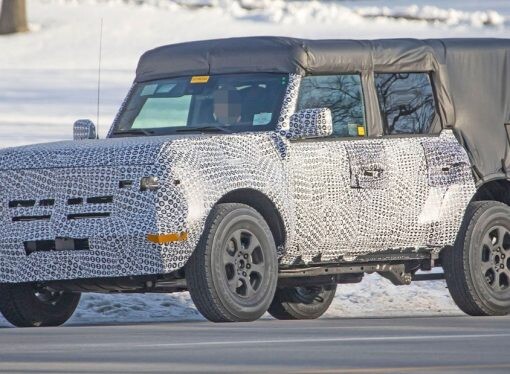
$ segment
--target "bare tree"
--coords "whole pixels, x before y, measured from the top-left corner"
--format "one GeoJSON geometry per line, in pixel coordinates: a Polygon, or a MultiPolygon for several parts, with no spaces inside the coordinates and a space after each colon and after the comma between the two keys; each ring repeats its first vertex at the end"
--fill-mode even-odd
{"type": "Polygon", "coordinates": [[[426,133],[431,125],[435,115],[435,107],[432,87],[428,75],[423,73],[381,73],[376,75],[376,87],[381,108],[382,119],[385,127],[390,134],[399,133],[426,133]]]}
{"type": "Polygon", "coordinates": [[[26,10],[26,0],[1,0],[0,21],[0,35],[4,34],[8,34],[28,31],[27,15],[26,10]]]}
{"type": "Polygon", "coordinates": [[[320,108],[325,107],[330,109],[332,114],[334,134],[342,136],[353,136],[349,132],[349,124],[364,125],[365,123],[361,83],[359,75],[331,75],[329,76],[316,76],[302,81],[302,85],[299,102],[299,110],[310,108],[320,108]]]}

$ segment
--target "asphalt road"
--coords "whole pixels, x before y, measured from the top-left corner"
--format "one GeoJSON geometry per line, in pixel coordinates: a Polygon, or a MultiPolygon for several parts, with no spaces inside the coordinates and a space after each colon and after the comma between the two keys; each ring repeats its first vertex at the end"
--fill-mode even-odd
{"type": "Polygon", "coordinates": [[[253,372],[336,373],[463,372],[510,372],[510,318],[438,317],[368,318],[323,319],[315,321],[285,321],[265,320],[243,324],[214,324],[206,322],[178,322],[125,325],[89,325],[26,329],[0,328],[0,372],[14,373],[21,372],[75,373],[90,372],[112,373],[197,372],[222,372],[249,373],[253,372]]]}

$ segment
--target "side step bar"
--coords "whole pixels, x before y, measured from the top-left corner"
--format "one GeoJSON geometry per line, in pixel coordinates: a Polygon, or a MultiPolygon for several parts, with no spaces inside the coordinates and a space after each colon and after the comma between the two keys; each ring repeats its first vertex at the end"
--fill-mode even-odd
{"type": "Polygon", "coordinates": [[[279,279],[294,278],[314,276],[328,276],[353,274],[374,273],[378,273],[382,276],[388,279],[395,285],[403,285],[410,284],[412,280],[412,274],[406,271],[405,264],[371,263],[367,264],[347,264],[328,266],[319,266],[290,269],[282,269],[279,273],[279,279]]]}
{"type": "Polygon", "coordinates": [[[386,278],[396,285],[406,285],[411,283],[411,281],[428,281],[444,279],[444,273],[433,273],[415,274],[406,269],[406,264],[370,263],[365,264],[351,264],[327,266],[317,266],[289,269],[281,269],[279,273],[279,279],[280,283],[286,283],[286,280],[294,278],[306,278],[312,276],[329,276],[333,279],[338,279],[340,283],[343,276],[350,275],[361,275],[365,273],[377,273],[386,278]]]}
{"type": "Polygon", "coordinates": [[[412,281],[428,281],[441,280],[445,279],[445,277],[444,273],[431,273],[429,274],[414,274],[412,277],[412,281]]]}

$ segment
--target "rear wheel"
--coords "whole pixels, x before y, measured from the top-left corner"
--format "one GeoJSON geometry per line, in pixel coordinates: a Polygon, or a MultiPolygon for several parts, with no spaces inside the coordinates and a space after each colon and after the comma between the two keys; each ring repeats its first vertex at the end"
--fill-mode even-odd
{"type": "Polygon", "coordinates": [[[16,327],[29,327],[58,326],[66,322],[73,314],[80,300],[80,293],[57,292],[32,284],[0,284],[0,311],[7,320],[16,327]]]}
{"type": "Polygon", "coordinates": [[[207,220],[203,235],[186,267],[186,278],[190,294],[198,310],[208,319],[215,322],[236,322],[256,320],[266,312],[273,298],[276,287],[278,267],[276,246],[270,230],[264,219],[255,209],[243,204],[232,203],[218,205],[213,208],[207,220]]]}
{"type": "Polygon", "coordinates": [[[332,285],[315,286],[288,288],[281,288],[277,290],[274,298],[269,308],[268,312],[274,317],[281,320],[302,319],[316,319],[323,315],[329,307],[335,295],[336,289],[336,284],[330,284],[332,285]]]}
{"type": "Polygon", "coordinates": [[[490,315],[504,315],[510,313],[510,207],[503,203],[492,201],[473,202],[467,208],[464,220],[454,247],[444,250],[442,254],[442,261],[448,287],[452,297],[461,310],[468,314],[477,316],[490,315]]]}

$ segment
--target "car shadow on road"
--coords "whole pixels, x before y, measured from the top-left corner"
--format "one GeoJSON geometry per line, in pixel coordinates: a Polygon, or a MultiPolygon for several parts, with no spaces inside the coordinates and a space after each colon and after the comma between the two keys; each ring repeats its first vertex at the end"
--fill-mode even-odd
{"type": "MultiPolygon", "coordinates": [[[[99,320],[91,321],[70,321],[59,328],[74,327],[121,327],[144,326],[178,326],[182,325],[191,326],[218,326],[218,328],[239,327],[239,326],[252,327],[269,324],[289,325],[314,326],[319,326],[322,324],[329,324],[334,321],[342,322],[349,321],[349,322],[360,321],[360,324],[355,324],[362,326],[364,321],[370,321],[374,322],[378,321],[403,320],[416,320],[452,318],[474,318],[460,312],[458,313],[440,314],[436,313],[415,315],[410,314],[388,315],[347,316],[343,317],[323,317],[316,320],[294,320],[280,321],[271,317],[264,317],[256,321],[247,323],[216,323],[210,322],[204,319],[198,319],[194,318],[174,320],[171,319],[167,320],[161,319],[153,320],[139,319],[141,320],[118,321],[107,320],[103,321],[99,320]]],[[[12,328],[12,326],[5,321],[0,321],[0,329],[12,328]]],[[[497,317],[500,318],[510,318],[510,317],[497,317]]]]}

